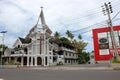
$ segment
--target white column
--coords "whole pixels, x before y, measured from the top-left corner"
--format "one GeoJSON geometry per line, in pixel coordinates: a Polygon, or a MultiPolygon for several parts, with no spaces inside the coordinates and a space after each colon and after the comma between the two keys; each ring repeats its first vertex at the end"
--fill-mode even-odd
{"type": "Polygon", "coordinates": [[[22,56],[21,59],[21,66],[23,66],[23,61],[24,61],[22,56]]]}
{"type": "Polygon", "coordinates": [[[53,46],[51,49],[51,64],[53,64],[53,46]]]}
{"type": "Polygon", "coordinates": [[[34,59],[35,63],[35,66],[37,66],[37,56],[35,56],[35,61],[34,59]]]}
{"type": "Polygon", "coordinates": [[[33,66],[33,56],[31,56],[31,66],[33,66]]]}
{"type": "Polygon", "coordinates": [[[9,57],[9,61],[11,61],[11,57],[9,57]]]}
{"type": "Polygon", "coordinates": [[[29,54],[27,57],[27,66],[29,66],[29,54]]]}
{"type": "Polygon", "coordinates": [[[17,58],[19,57],[15,57],[15,62],[17,62],[17,58]]]}
{"type": "Polygon", "coordinates": [[[51,64],[53,64],[53,54],[51,57],[51,64]]]}
{"type": "Polygon", "coordinates": [[[42,66],[44,66],[44,56],[42,55],[41,59],[42,57],[42,66]]]}
{"type": "Polygon", "coordinates": [[[46,41],[46,48],[47,46],[46,50],[47,60],[47,66],[49,66],[49,59],[50,61],[49,52],[49,47],[48,38],[46,41]]]}
{"type": "Polygon", "coordinates": [[[46,66],[46,63],[45,65],[46,61],[45,57],[46,53],[46,33],[45,35],[46,31],[47,30],[43,30],[44,32],[44,52],[43,56],[44,60],[43,59],[44,63],[44,66],[46,66]]]}
{"type": "Polygon", "coordinates": [[[30,66],[33,66],[33,60],[34,48],[34,40],[32,43],[32,49],[31,53],[32,51],[31,56],[31,61],[30,66]]]}
{"type": "Polygon", "coordinates": [[[35,55],[34,59],[36,59],[34,61],[36,67],[37,65],[37,56],[38,52],[38,48],[37,44],[38,46],[37,41],[37,32],[36,34],[35,38],[36,37],[35,45],[36,49],[35,51],[35,55]]]}
{"type": "Polygon", "coordinates": [[[6,62],[7,64],[9,62],[9,58],[9,57],[5,59],[7,59],[6,62]]]}
{"type": "Polygon", "coordinates": [[[50,62],[50,57],[51,56],[47,55],[47,66],[49,66],[50,62]]]}

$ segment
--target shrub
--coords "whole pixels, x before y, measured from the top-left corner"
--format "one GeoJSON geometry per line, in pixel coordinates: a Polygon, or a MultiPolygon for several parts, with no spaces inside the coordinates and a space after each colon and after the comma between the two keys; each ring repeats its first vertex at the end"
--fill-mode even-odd
{"type": "Polygon", "coordinates": [[[120,57],[116,58],[118,59],[114,59],[113,57],[112,62],[113,63],[120,63],[120,57]]]}
{"type": "Polygon", "coordinates": [[[60,61],[56,64],[59,65],[63,65],[63,63],[64,62],[60,61]]]}
{"type": "Polygon", "coordinates": [[[20,65],[20,62],[16,62],[12,60],[11,61],[10,60],[8,64],[11,65],[20,65]]]}

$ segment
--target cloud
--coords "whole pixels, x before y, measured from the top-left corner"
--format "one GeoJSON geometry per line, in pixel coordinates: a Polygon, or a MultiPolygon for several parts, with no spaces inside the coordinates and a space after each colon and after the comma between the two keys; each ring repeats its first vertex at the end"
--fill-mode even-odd
{"type": "Polygon", "coordinates": [[[21,32],[24,26],[24,22],[25,22],[27,16],[21,12],[18,8],[13,6],[14,5],[8,4],[5,4],[1,5],[2,9],[1,8],[0,18],[1,16],[0,20],[0,24],[1,22],[3,26],[4,24],[5,29],[10,31],[13,32],[17,33],[18,31],[18,33],[21,32]]]}
{"type": "Polygon", "coordinates": [[[16,41],[16,37],[12,35],[8,35],[7,32],[5,36],[5,41],[4,42],[7,46],[11,48],[11,46],[12,48],[15,41],[16,41]],[[9,41],[8,42],[8,40],[9,40],[9,41]]]}
{"type": "MultiPolygon", "coordinates": [[[[84,28],[99,22],[106,20],[106,17],[102,15],[102,10],[100,6],[104,4],[105,1],[112,1],[110,0],[91,0],[93,1],[87,0],[0,0],[0,26],[1,30],[7,30],[8,32],[6,36],[6,37],[10,39],[10,44],[12,44],[18,36],[22,36],[21,37],[26,35],[30,29],[31,28],[36,24],[38,17],[40,13],[40,7],[42,6],[44,7],[44,11],[46,23],[54,33],[56,31],[60,32],[61,34],[65,33],[66,30],[68,30],[72,31],[84,28]]],[[[91,33],[87,33],[83,36],[89,38],[88,36],[92,36],[92,34],[91,33]]],[[[83,31],[78,31],[80,32],[75,33],[73,34],[77,35],[83,31]]],[[[114,3],[118,2],[118,0],[115,0],[114,3]]],[[[117,8],[113,9],[116,10],[116,9],[117,8]]],[[[117,7],[119,7],[118,5],[117,7]]]]}

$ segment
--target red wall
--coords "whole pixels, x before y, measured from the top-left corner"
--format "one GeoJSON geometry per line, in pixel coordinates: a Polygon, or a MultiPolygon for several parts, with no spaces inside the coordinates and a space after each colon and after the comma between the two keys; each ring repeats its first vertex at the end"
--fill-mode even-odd
{"type": "MultiPolygon", "coordinates": [[[[104,27],[106,28],[101,28],[93,29],[93,38],[94,48],[94,52],[95,60],[109,60],[113,57],[112,53],[113,54],[111,50],[113,49],[109,49],[110,53],[109,55],[99,55],[99,51],[98,40],[98,33],[107,32],[111,31],[110,30],[110,27],[104,27]]],[[[120,26],[114,26],[113,29],[115,31],[120,30],[120,26]]],[[[118,49],[119,51],[120,51],[120,49],[118,49]]],[[[120,53],[120,52],[119,52],[119,53],[120,53]]]]}

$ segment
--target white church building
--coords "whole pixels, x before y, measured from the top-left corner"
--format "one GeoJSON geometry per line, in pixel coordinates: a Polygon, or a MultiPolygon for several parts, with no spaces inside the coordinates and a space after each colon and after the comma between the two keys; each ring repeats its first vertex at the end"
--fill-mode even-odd
{"type": "Polygon", "coordinates": [[[12,60],[12,61],[19,62],[20,62],[21,67],[22,66],[47,66],[54,65],[60,62],[64,64],[77,64],[78,62],[78,55],[75,50],[74,47],[68,44],[63,43],[63,42],[56,41],[55,42],[54,37],[51,36],[52,32],[48,26],[46,25],[43,12],[43,8],[41,8],[41,12],[38,20],[36,24],[31,29],[28,34],[27,34],[25,38],[18,37],[18,38],[13,45],[13,49],[9,49],[9,48],[5,50],[4,54],[2,55],[2,59],[7,63],[12,60]]]}

